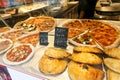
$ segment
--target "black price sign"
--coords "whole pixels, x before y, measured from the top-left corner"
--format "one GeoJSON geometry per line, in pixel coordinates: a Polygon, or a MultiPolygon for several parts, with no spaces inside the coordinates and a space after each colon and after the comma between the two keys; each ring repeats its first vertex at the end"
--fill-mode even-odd
{"type": "Polygon", "coordinates": [[[40,37],[40,45],[48,45],[48,32],[40,32],[39,37],[40,35],[39,39],[40,37]]]}
{"type": "Polygon", "coordinates": [[[68,28],[55,27],[57,28],[55,28],[55,32],[54,45],[55,47],[66,48],[67,47],[67,43],[68,33],[68,28]]]}

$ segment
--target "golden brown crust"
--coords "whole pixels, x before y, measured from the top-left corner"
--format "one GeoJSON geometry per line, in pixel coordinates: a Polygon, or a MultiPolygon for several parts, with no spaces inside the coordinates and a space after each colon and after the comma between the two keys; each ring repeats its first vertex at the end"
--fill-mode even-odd
{"type": "Polygon", "coordinates": [[[113,57],[119,59],[120,59],[120,48],[109,48],[111,49],[106,49],[104,50],[105,54],[111,57],[113,57]]]}
{"type": "Polygon", "coordinates": [[[69,53],[64,50],[60,48],[49,47],[45,52],[45,56],[46,55],[50,57],[57,58],[64,58],[69,56],[71,54],[69,53]]]}
{"type": "Polygon", "coordinates": [[[73,60],[74,61],[82,63],[93,64],[102,64],[102,59],[96,55],[91,53],[89,53],[85,52],[87,53],[83,52],[81,53],[74,54],[74,52],[69,58],[73,60]]]}
{"type": "Polygon", "coordinates": [[[43,55],[39,62],[39,70],[45,74],[53,75],[61,73],[65,70],[67,65],[67,61],[65,60],[60,60],[48,57],[49,56],[43,55]]]}
{"type": "Polygon", "coordinates": [[[104,72],[102,70],[94,68],[88,65],[84,64],[79,64],[72,61],[68,64],[68,73],[69,75],[72,80],[102,80],[104,75],[104,72]]]}
{"type": "Polygon", "coordinates": [[[104,60],[104,64],[110,69],[116,72],[120,73],[120,60],[119,59],[109,58],[105,58],[104,60]]]}
{"type": "Polygon", "coordinates": [[[109,69],[107,71],[107,80],[120,80],[120,74],[113,71],[109,69]]]}
{"type": "Polygon", "coordinates": [[[102,53],[102,49],[101,51],[100,49],[96,47],[92,47],[82,46],[77,46],[79,47],[74,47],[73,51],[76,53],[77,51],[77,53],[81,52],[85,52],[98,53],[102,53]]]}

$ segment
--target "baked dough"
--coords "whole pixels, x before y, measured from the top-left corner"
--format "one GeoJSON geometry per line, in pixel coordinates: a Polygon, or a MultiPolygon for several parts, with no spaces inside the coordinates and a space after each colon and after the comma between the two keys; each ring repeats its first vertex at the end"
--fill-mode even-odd
{"type": "Polygon", "coordinates": [[[77,46],[79,47],[74,47],[73,51],[76,53],[82,52],[86,52],[97,53],[103,53],[101,49],[100,51],[100,49],[96,47],[92,47],[82,46],[77,46]]]}
{"type": "Polygon", "coordinates": [[[82,63],[93,64],[102,64],[102,59],[96,55],[91,53],[89,53],[85,52],[87,53],[83,52],[81,53],[76,53],[78,54],[73,53],[69,58],[73,60],[74,61],[82,63]]]}
{"type": "Polygon", "coordinates": [[[43,55],[39,62],[39,70],[45,74],[53,75],[61,73],[65,70],[67,65],[67,61],[65,60],[60,60],[48,57],[49,56],[43,55]]]}
{"type": "Polygon", "coordinates": [[[64,50],[60,48],[49,47],[45,52],[45,56],[46,55],[50,57],[57,58],[64,58],[69,56],[71,54],[69,53],[64,50]]]}
{"type": "Polygon", "coordinates": [[[120,73],[120,60],[119,59],[109,58],[105,58],[104,60],[104,64],[110,69],[116,72],[120,73]]]}
{"type": "Polygon", "coordinates": [[[72,80],[102,80],[104,76],[104,72],[102,70],[94,68],[88,65],[84,64],[74,63],[76,62],[71,61],[68,65],[68,73],[69,75],[72,80]]]}
{"type": "Polygon", "coordinates": [[[113,57],[119,59],[120,59],[120,48],[109,48],[111,49],[106,49],[104,50],[105,54],[111,57],[113,57]]]}
{"type": "Polygon", "coordinates": [[[109,69],[107,71],[107,80],[120,80],[120,74],[113,71],[109,69]]]}

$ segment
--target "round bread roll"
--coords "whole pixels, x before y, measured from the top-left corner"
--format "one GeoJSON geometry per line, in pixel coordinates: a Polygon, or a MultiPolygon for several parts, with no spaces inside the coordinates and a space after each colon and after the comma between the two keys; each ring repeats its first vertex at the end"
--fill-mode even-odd
{"type": "Polygon", "coordinates": [[[120,60],[119,59],[109,58],[105,58],[104,60],[104,64],[110,69],[116,72],[120,73],[120,60]]]}
{"type": "Polygon", "coordinates": [[[110,49],[106,49],[104,50],[105,54],[111,57],[113,57],[119,59],[120,59],[120,48],[108,48],[110,49]]]}
{"type": "Polygon", "coordinates": [[[109,69],[107,71],[107,80],[120,80],[120,74],[113,71],[109,69]]]}
{"type": "Polygon", "coordinates": [[[82,63],[93,64],[102,64],[102,59],[96,55],[91,53],[84,52],[75,54],[73,53],[69,58],[73,60],[74,61],[82,63]]]}
{"type": "Polygon", "coordinates": [[[69,75],[72,80],[102,80],[104,76],[104,72],[102,70],[94,68],[88,65],[84,64],[74,63],[76,62],[71,61],[68,65],[68,73],[69,75]]]}
{"type": "Polygon", "coordinates": [[[82,46],[77,46],[79,47],[74,47],[73,52],[74,50],[74,53],[84,52],[97,53],[103,53],[102,50],[98,49],[100,48],[94,47],[82,46]]]}
{"type": "Polygon", "coordinates": [[[49,47],[45,52],[45,56],[46,55],[50,57],[57,58],[64,58],[69,56],[71,54],[69,53],[64,50],[60,48],[49,47]]]}
{"type": "Polygon", "coordinates": [[[65,70],[67,65],[67,61],[65,60],[60,60],[48,57],[49,56],[43,55],[39,62],[39,70],[45,74],[53,75],[61,73],[65,70]]]}

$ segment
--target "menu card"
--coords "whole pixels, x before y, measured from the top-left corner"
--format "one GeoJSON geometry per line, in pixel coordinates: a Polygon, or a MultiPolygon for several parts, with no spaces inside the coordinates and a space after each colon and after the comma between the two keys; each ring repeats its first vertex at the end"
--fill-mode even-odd
{"type": "Polygon", "coordinates": [[[68,28],[66,28],[56,27],[55,30],[54,44],[55,47],[66,48],[67,47],[67,43],[68,33],[68,28]]]}
{"type": "Polygon", "coordinates": [[[40,37],[40,45],[48,45],[48,32],[40,32],[39,37],[40,35],[39,39],[40,37]]]}

